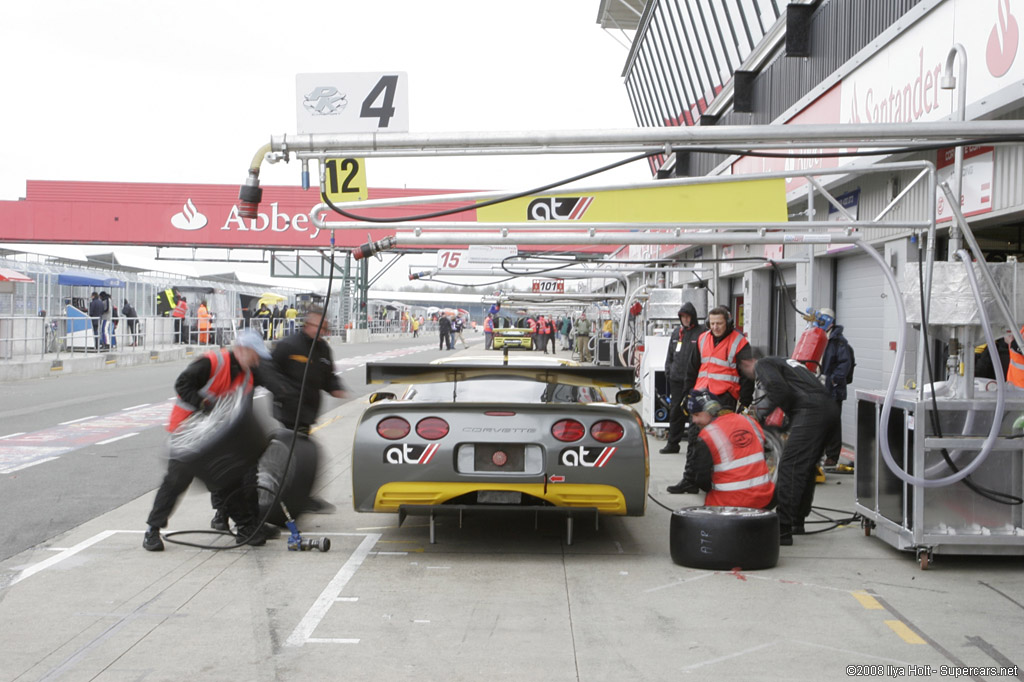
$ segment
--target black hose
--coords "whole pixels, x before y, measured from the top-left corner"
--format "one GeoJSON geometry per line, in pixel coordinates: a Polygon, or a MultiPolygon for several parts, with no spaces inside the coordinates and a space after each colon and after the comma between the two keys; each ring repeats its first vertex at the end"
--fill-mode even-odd
{"type": "MultiPolygon", "coordinates": [[[[943,437],[934,383],[934,373],[931,361],[928,338],[928,324],[925,295],[923,268],[922,246],[919,239],[918,244],[918,268],[922,322],[922,329],[924,337],[924,349],[925,364],[928,374],[928,383],[932,388],[930,397],[932,408],[929,412],[929,416],[935,435],[939,438],[943,437]]],[[[1024,499],[1011,494],[987,488],[976,483],[968,476],[960,481],[974,492],[983,497],[999,504],[1016,505],[1024,503],[1024,499]]],[[[956,473],[960,471],[944,446],[940,451],[946,465],[956,473]]]]}

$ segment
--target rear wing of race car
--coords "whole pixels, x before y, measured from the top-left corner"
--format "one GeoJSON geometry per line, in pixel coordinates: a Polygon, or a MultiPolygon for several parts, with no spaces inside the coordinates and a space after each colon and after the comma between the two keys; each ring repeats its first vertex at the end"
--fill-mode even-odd
{"type": "Polygon", "coordinates": [[[516,365],[512,366],[446,363],[441,365],[435,364],[366,363],[366,383],[388,384],[413,384],[463,381],[468,378],[489,377],[521,377],[544,383],[554,383],[567,385],[608,387],[615,386],[634,386],[635,374],[633,368],[533,365],[516,365]]]}

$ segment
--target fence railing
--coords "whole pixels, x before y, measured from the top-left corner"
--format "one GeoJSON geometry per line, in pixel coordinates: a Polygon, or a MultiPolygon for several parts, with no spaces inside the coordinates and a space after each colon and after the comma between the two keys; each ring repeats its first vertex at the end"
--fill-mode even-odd
{"type": "Polygon", "coordinates": [[[120,317],[116,320],[81,316],[68,317],[0,316],[0,361],[19,361],[54,357],[58,359],[68,355],[108,352],[143,352],[180,342],[173,319],[161,317],[130,318],[120,317]]]}
{"type": "MultiPolygon", "coordinates": [[[[200,329],[195,320],[180,320],[168,317],[144,317],[108,319],[79,316],[72,317],[0,316],[0,362],[53,359],[79,354],[119,352],[144,352],[180,343],[192,345],[229,346],[234,340],[237,331],[245,327],[257,328],[268,342],[281,338],[300,328],[302,321],[250,319],[215,320],[208,329],[200,329]]],[[[412,334],[406,322],[376,320],[369,323],[370,335],[412,334]]],[[[436,323],[428,321],[419,330],[420,334],[436,332],[436,323]]],[[[339,337],[344,331],[340,329],[332,329],[332,334],[339,337]]]]}

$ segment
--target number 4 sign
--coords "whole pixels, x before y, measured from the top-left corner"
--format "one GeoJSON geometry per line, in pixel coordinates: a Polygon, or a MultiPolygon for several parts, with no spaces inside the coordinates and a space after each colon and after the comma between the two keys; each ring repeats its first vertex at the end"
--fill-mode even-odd
{"type": "Polygon", "coordinates": [[[300,134],[323,133],[408,132],[408,85],[407,74],[403,72],[383,73],[297,74],[296,79],[297,117],[297,130],[300,134]]]}

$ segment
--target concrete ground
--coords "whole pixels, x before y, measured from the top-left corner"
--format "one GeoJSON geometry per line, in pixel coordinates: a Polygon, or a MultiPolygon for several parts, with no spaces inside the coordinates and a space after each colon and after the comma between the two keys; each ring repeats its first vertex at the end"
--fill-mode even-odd
{"type": "MultiPolygon", "coordinates": [[[[149,493],[0,564],[0,680],[240,680],[581,680],[821,680],[924,675],[973,679],[1024,679],[1024,563],[1020,557],[941,556],[924,572],[911,553],[899,551],[853,524],[796,539],[772,569],[708,571],[675,565],[669,555],[669,509],[700,504],[702,496],[665,494],[665,487],[679,479],[685,456],[657,454],[663,442],[651,437],[651,499],[645,517],[603,519],[598,527],[577,520],[571,546],[562,520],[483,514],[438,518],[436,544],[430,544],[426,518],[411,517],[399,528],[395,514],[357,514],[351,509],[351,437],[365,401],[352,401],[323,416],[315,435],[327,459],[319,481],[320,495],[338,506],[334,514],[303,515],[299,521],[304,537],[330,537],[331,551],[289,552],[283,536],[262,547],[213,551],[168,543],[165,552],[144,552],[141,531],[154,494],[149,493]]],[[[841,518],[853,510],[853,475],[831,475],[816,489],[816,502],[841,518]]],[[[196,486],[173,515],[170,530],[209,529],[208,493],[196,486]]],[[[171,538],[206,543],[225,540],[203,532],[171,538]]]]}

